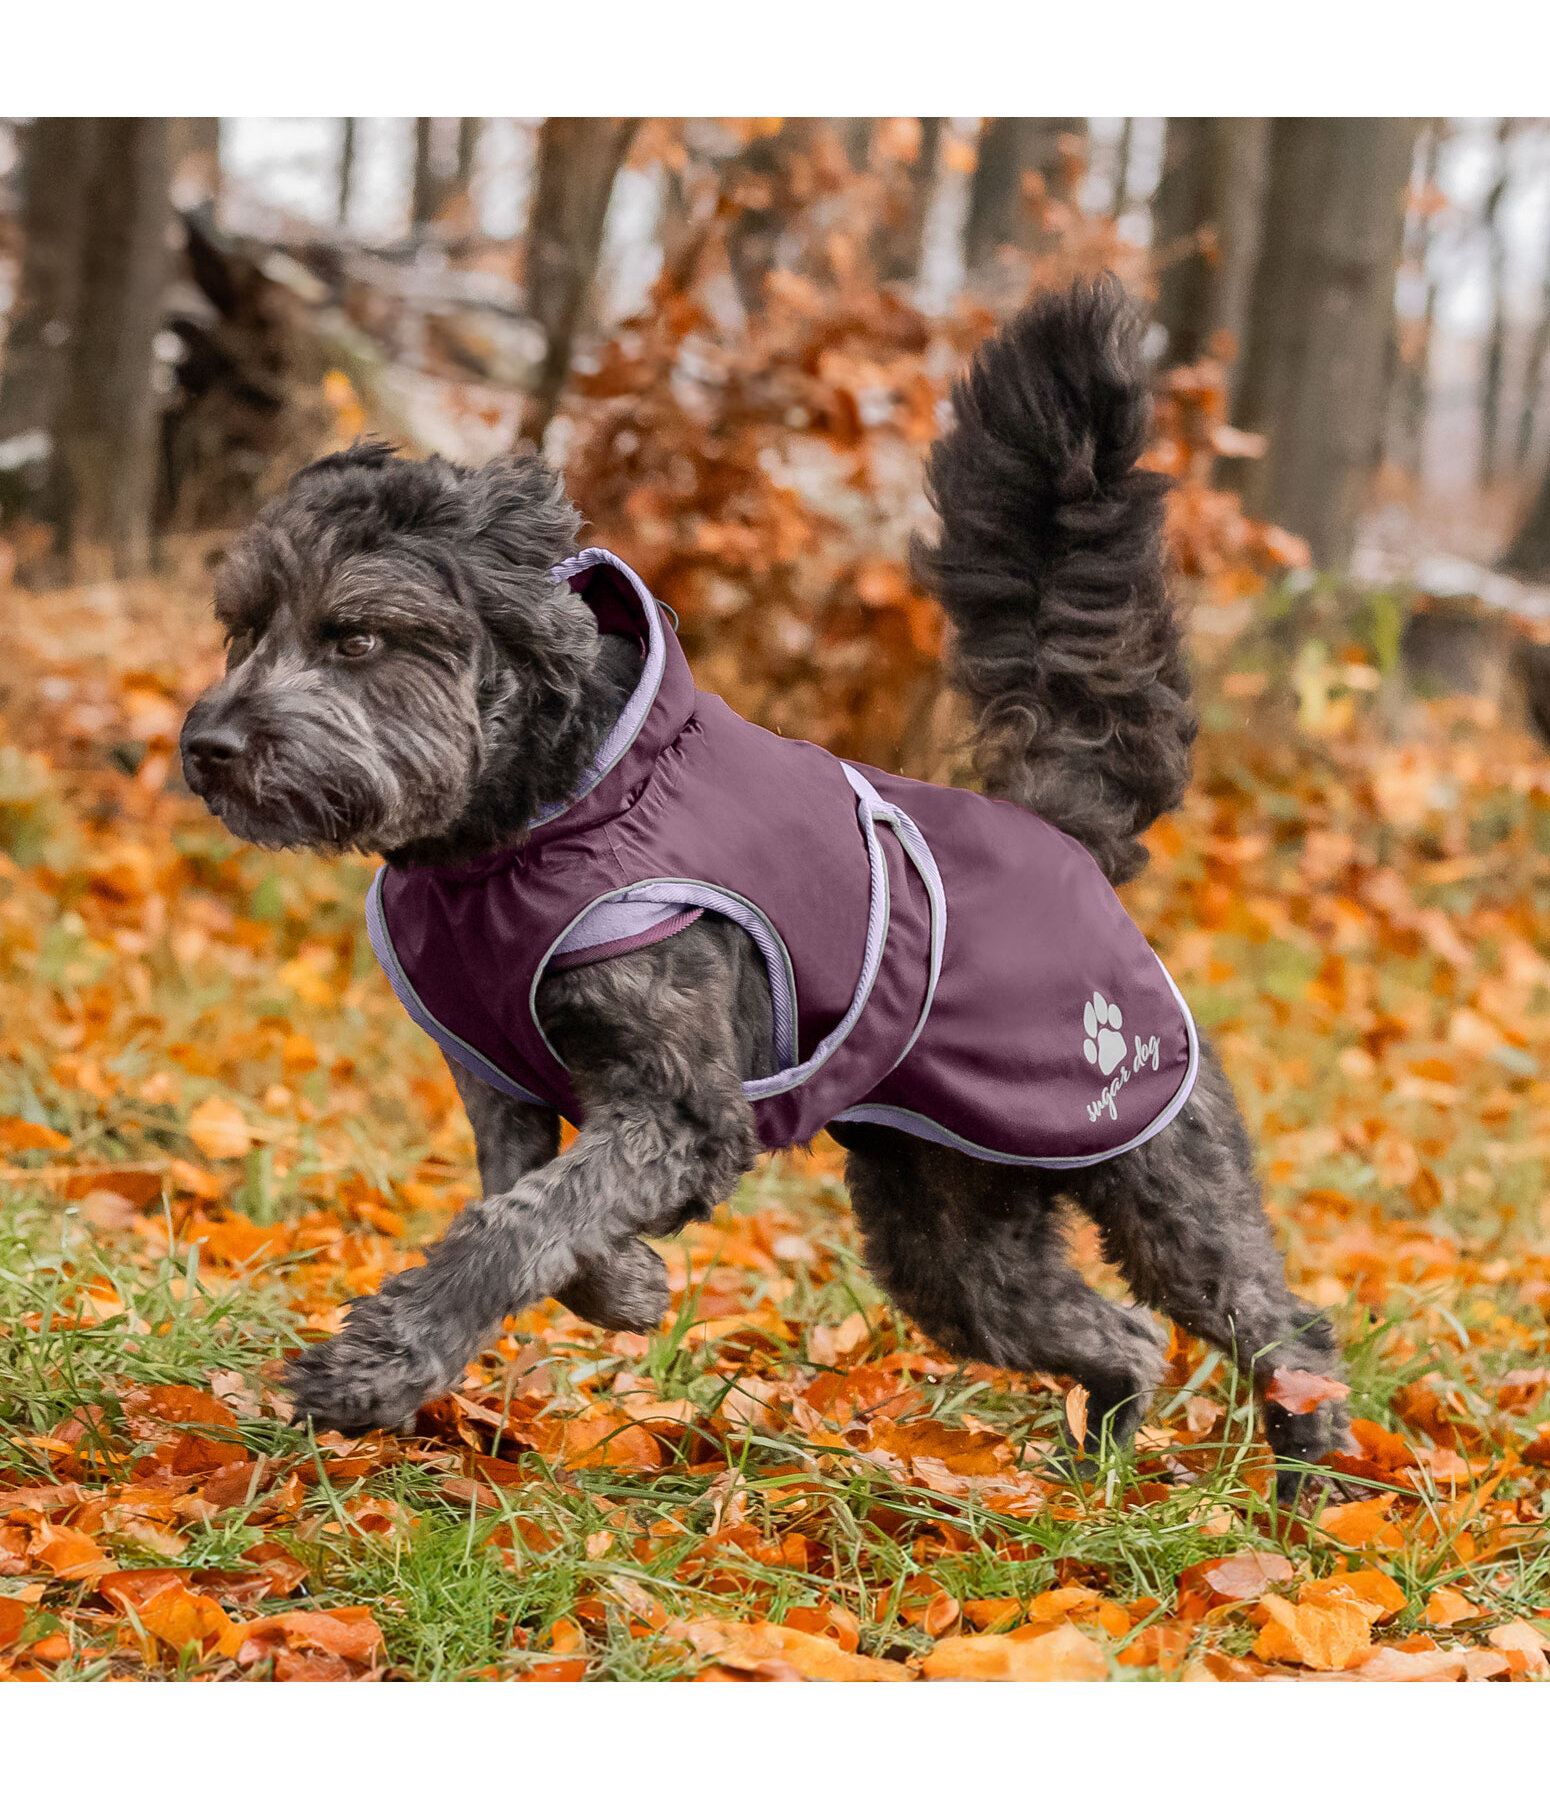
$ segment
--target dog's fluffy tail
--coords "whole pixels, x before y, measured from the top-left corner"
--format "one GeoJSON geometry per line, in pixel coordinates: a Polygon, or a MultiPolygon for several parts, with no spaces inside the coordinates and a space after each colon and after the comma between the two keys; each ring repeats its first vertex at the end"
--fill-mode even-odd
{"type": "Polygon", "coordinates": [[[937,544],[914,544],[915,574],[939,598],[953,626],[948,675],[974,709],[976,769],[986,791],[1032,810],[1085,845],[1113,883],[1126,880],[1147,861],[1137,835],[1180,800],[1187,784],[1195,724],[1181,639],[1167,591],[1162,533],[1166,478],[1135,466],[1147,442],[1151,405],[1139,351],[1140,320],[1115,279],[1107,277],[1038,298],[982,347],[953,391],[954,423],[929,456],[926,485],[942,524],[937,544]]]}

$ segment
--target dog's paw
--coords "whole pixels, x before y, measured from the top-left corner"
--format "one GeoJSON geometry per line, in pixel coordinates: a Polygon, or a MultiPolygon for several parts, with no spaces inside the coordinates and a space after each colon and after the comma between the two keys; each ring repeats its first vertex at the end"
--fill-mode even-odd
{"type": "Polygon", "coordinates": [[[1278,1506],[1292,1510],[1321,1496],[1346,1497],[1336,1471],[1320,1466],[1333,1452],[1346,1451],[1354,1444],[1345,1407],[1338,1402],[1324,1402],[1307,1414],[1295,1414],[1271,1401],[1263,1404],[1263,1427],[1277,1463],[1276,1485],[1278,1506]]]}
{"type": "Polygon", "coordinates": [[[658,1326],[670,1303],[671,1296],[666,1267],[656,1252],[637,1240],[629,1240],[610,1253],[607,1259],[585,1263],[571,1281],[555,1296],[576,1315],[604,1329],[646,1332],[658,1326]]]}
{"type": "Polygon", "coordinates": [[[286,1371],[286,1383],[295,1402],[293,1424],[335,1429],[351,1436],[372,1428],[399,1429],[411,1422],[420,1405],[451,1388],[468,1358],[445,1344],[424,1341],[397,1327],[392,1312],[377,1295],[356,1303],[341,1334],[310,1346],[286,1371]]]}

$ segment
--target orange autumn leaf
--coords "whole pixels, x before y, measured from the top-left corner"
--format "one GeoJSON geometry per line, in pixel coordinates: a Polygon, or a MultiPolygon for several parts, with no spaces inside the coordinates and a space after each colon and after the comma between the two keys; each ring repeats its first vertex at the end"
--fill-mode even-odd
{"type": "Polygon", "coordinates": [[[10,1151],[41,1150],[61,1150],[70,1148],[70,1139],[65,1135],[49,1127],[15,1117],[0,1118],[0,1147],[10,1151]]]}
{"type": "Polygon", "coordinates": [[[19,1641],[26,1625],[27,1609],[21,1602],[8,1596],[0,1596],[0,1653],[8,1649],[19,1641]]]}
{"type": "Polygon", "coordinates": [[[125,1572],[105,1579],[99,1590],[121,1610],[137,1618],[142,1628],[177,1652],[191,1644],[210,1646],[234,1623],[217,1602],[190,1589],[179,1570],[165,1570],[125,1572]]]}
{"type": "Polygon", "coordinates": [[[1403,1610],[1407,1602],[1403,1589],[1389,1576],[1376,1569],[1358,1569],[1319,1580],[1303,1583],[1297,1597],[1303,1601],[1331,1598],[1349,1601],[1360,1609],[1374,1623],[1394,1616],[1403,1610]]]}
{"type": "Polygon", "coordinates": [[[1065,1415],[1069,1432],[1074,1443],[1082,1445],[1086,1437],[1088,1420],[1088,1390],[1080,1384],[1076,1384],[1068,1391],[1065,1402],[1065,1415]]]}
{"type": "Polygon", "coordinates": [[[921,1672],[927,1679],[961,1681],[1101,1681],[1109,1679],[1108,1663],[1099,1645],[1074,1624],[1065,1623],[1030,1639],[1019,1640],[999,1635],[951,1638],[939,1644],[924,1660],[921,1672]]]}
{"type": "Polygon", "coordinates": [[[116,1563],[104,1553],[90,1536],[74,1528],[45,1521],[34,1530],[29,1545],[29,1553],[35,1560],[44,1564],[59,1578],[72,1581],[92,1581],[116,1569],[116,1563]]]}
{"type": "Polygon", "coordinates": [[[196,1107],[189,1117],[187,1128],[189,1137],[202,1152],[213,1160],[228,1160],[244,1157],[252,1146],[252,1135],[244,1116],[234,1103],[219,1096],[211,1096],[196,1107]]]}
{"type": "Polygon", "coordinates": [[[1442,1587],[1433,1591],[1428,1600],[1423,1616],[1427,1624],[1442,1627],[1449,1627],[1480,1616],[1481,1609],[1474,1605],[1454,1587],[1442,1587]]]}
{"type": "Polygon", "coordinates": [[[691,1646],[705,1659],[772,1679],[883,1682],[909,1680],[909,1672],[898,1663],[845,1651],[829,1638],[783,1626],[760,1622],[702,1619],[688,1624],[685,1634],[691,1646]]]}
{"type": "Polygon", "coordinates": [[[1254,1645],[1255,1654],[1267,1660],[1297,1663],[1312,1669],[1336,1671],[1350,1668],[1362,1659],[1371,1647],[1371,1629],[1367,1614],[1358,1606],[1342,1599],[1324,1598],[1294,1604],[1276,1595],[1266,1595],[1260,1603],[1269,1616],[1254,1645]]]}
{"type": "Polygon", "coordinates": [[[1348,1385],[1330,1377],[1300,1369],[1281,1367],[1276,1369],[1265,1391],[1265,1399],[1289,1412],[1298,1415],[1312,1413],[1323,1401],[1343,1399],[1350,1392],[1348,1385]]]}
{"type": "Polygon", "coordinates": [[[1317,1520],[1320,1528],[1341,1543],[1353,1548],[1382,1547],[1398,1547],[1404,1542],[1399,1528],[1386,1517],[1394,1504],[1395,1495],[1382,1495],[1372,1499],[1325,1507],[1317,1520]]]}
{"type": "Polygon", "coordinates": [[[1188,1568],[1179,1575],[1180,1612],[1185,1618],[1199,1618],[1216,1606],[1257,1600],[1272,1584],[1289,1581],[1294,1573],[1291,1562],[1280,1554],[1271,1552],[1244,1552],[1233,1556],[1209,1559],[1188,1568]]]}
{"type": "Polygon", "coordinates": [[[292,1611],[241,1624],[232,1624],[223,1632],[219,1645],[220,1653],[246,1666],[280,1650],[324,1652],[348,1664],[371,1666],[379,1660],[383,1646],[382,1634],[368,1608],[356,1606],[314,1612],[292,1611]]]}

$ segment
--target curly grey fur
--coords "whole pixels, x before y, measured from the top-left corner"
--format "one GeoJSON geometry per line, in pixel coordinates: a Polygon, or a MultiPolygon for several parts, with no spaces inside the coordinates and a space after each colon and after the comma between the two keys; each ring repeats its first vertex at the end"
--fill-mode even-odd
{"type": "Polygon", "coordinates": [[[1135,874],[1147,860],[1136,836],[1183,797],[1196,729],[1181,638],[1167,590],[1162,529],[1166,479],[1136,466],[1149,438],[1150,400],[1139,352],[1140,321],[1113,277],[1043,296],[983,346],[953,390],[954,424],[929,455],[926,485],[942,524],[937,544],[915,543],[914,572],[939,600],[954,626],[948,676],[967,696],[975,718],[975,764],[986,791],[1026,807],[1083,843],[1115,884],[1135,874]]]}
{"type": "MultiPolygon", "coordinates": [[[[566,797],[638,678],[639,651],[599,632],[590,611],[546,574],[572,547],[573,516],[556,477],[533,458],[473,468],[403,461],[370,444],[304,471],[239,542],[220,581],[217,606],[233,638],[229,674],[193,708],[183,734],[188,780],[232,829],[262,844],[374,848],[396,863],[457,863],[519,841],[541,804],[566,797]],[[371,640],[358,661],[339,649],[350,632],[371,640]]],[[[956,671],[976,705],[987,781],[1082,839],[1115,880],[1140,865],[1135,835],[1182,792],[1192,731],[1177,633],[1161,582],[1160,485],[1133,467],[1146,427],[1131,324],[1108,286],[1040,300],[987,349],[958,395],[958,424],[931,462],[942,543],[921,557],[957,626],[956,671]]],[[[756,1160],[758,1141],[741,1083],[774,1070],[770,994],[759,953],[740,928],[709,915],[663,943],[548,977],[539,992],[540,1021],[571,1070],[586,1122],[562,1158],[556,1117],[453,1070],[475,1131],[483,1193],[414,1267],[354,1304],[341,1334],[309,1348],[290,1373],[300,1416],[351,1430],[398,1423],[451,1384],[509,1314],[552,1293],[600,1325],[646,1329],[669,1297],[661,1258],[642,1241],[708,1215],[756,1160]]],[[[1088,1447],[1129,1438],[1163,1369],[1160,1336],[1147,1314],[1100,1299],[1065,1262],[1056,1204],[1063,1194],[1091,1214],[1138,1298],[1233,1354],[1262,1390],[1274,1367],[1337,1368],[1329,1325],[1289,1296],[1261,1205],[1250,1145],[1226,1081],[1208,1053],[1195,1094],[1170,1127],[1142,1147],[1092,1169],[1062,1175],[993,1165],[878,1127],[839,1129],[870,1265],[904,1310],[957,1354],[1078,1378],[1091,1392],[1088,1447]]],[[[1344,1431],[1343,1413],[1327,1403],[1308,1416],[1266,1407],[1265,1426],[1283,1462],[1320,1456],[1344,1431]]]]}

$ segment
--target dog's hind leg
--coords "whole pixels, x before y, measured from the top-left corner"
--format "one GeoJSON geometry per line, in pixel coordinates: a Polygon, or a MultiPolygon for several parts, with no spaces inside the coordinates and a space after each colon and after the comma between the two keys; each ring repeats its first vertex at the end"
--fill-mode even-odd
{"type": "Polygon", "coordinates": [[[1137,1297],[1234,1357],[1260,1393],[1265,1434],[1282,1467],[1277,1486],[1283,1501],[1294,1498],[1301,1475],[1292,1464],[1314,1462],[1346,1440],[1347,1417],[1340,1403],[1326,1400],[1310,1413],[1293,1413],[1264,1397],[1278,1367],[1339,1376],[1338,1351],[1328,1318],[1288,1293],[1283,1265],[1263,1209],[1250,1141],[1228,1081],[1210,1047],[1204,1045],[1197,1087],[1176,1120],[1148,1144],[1080,1173],[1070,1183],[1071,1196],[1097,1221],[1108,1256],[1118,1265],[1137,1297]]]}
{"type": "Polygon", "coordinates": [[[841,1125],[833,1130],[848,1151],[847,1178],[870,1269],[879,1284],[922,1329],[953,1354],[1012,1369],[1071,1377],[1090,1393],[1085,1448],[1095,1454],[1105,1434],[1116,1444],[1128,1442],[1145,1411],[1164,1364],[1158,1330],[1144,1313],[1101,1298],[1067,1262],[1058,1199],[1063,1183],[1046,1171],[995,1165],[885,1128],[841,1125]]]}

